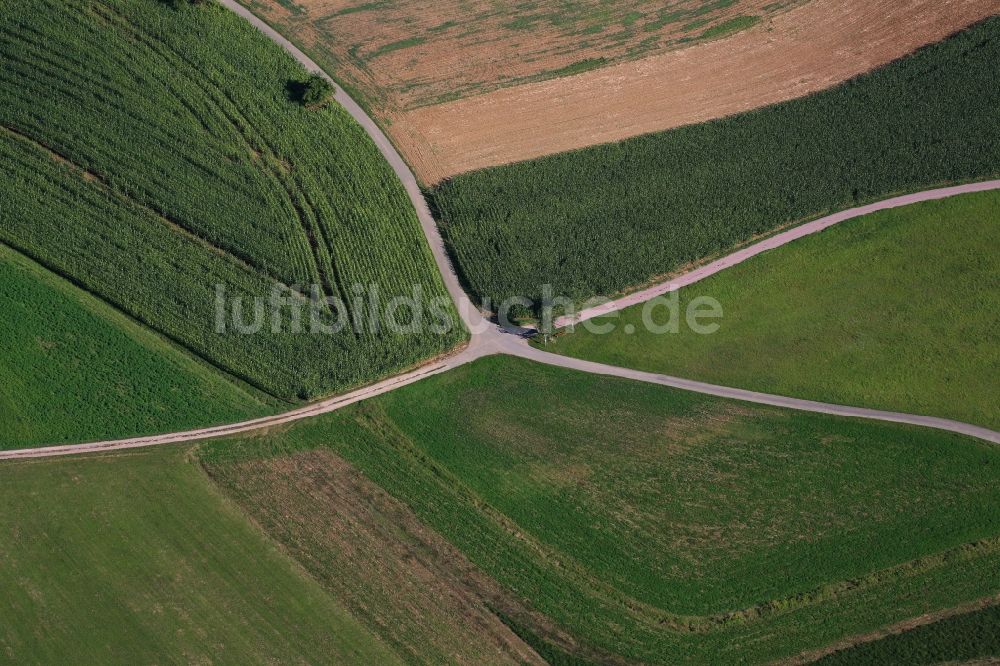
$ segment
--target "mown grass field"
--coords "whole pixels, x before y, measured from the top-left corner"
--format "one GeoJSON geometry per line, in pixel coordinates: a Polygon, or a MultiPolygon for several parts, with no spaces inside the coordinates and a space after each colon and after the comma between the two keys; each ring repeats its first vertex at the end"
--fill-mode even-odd
{"type": "Polygon", "coordinates": [[[291,334],[288,307],[267,322],[261,335],[216,334],[215,285],[224,284],[231,300],[244,297],[244,320],[252,321],[252,296],[268,298],[276,286],[289,285],[306,295],[315,284],[321,296],[344,300],[347,306],[329,308],[324,318],[362,316],[352,301],[354,284],[375,285],[379,307],[417,287],[430,297],[446,294],[405,192],[364,131],[339,106],[306,110],[288,90],[306,74],[291,58],[235,15],[212,3],[174,7],[153,0],[48,0],[11,6],[0,16],[0,50],[5,62],[0,81],[0,239],[222,369],[280,398],[292,400],[322,395],[393,372],[456,345],[463,333],[401,335],[368,326],[355,333],[349,325],[337,335],[291,334]]]}
{"type": "Polygon", "coordinates": [[[734,117],[536,160],[455,176],[429,192],[444,233],[469,288],[478,299],[490,298],[493,306],[514,295],[540,300],[543,285],[552,284],[555,293],[580,301],[595,295],[610,295],[730,249],[756,235],[855,204],[952,182],[985,178],[1000,173],[1000,91],[995,84],[995,64],[1000,57],[1000,18],[992,18],[948,40],[828,91],[734,117]]]}
{"type": "MultiPolygon", "coordinates": [[[[547,351],[761,391],[838,403],[947,417],[995,428],[1000,425],[997,397],[1000,393],[1000,336],[995,327],[1000,303],[1000,192],[983,192],[891,210],[848,221],[755,258],[681,290],[678,295],[681,317],[678,333],[652,334],[643,323],[643,305],[629,308],[612,317],[594,320],[594,325],[613,324],[616,330],[599,336],[580,326],[547,344],[547,351]],[[718,332],[707,335],[696,334],[683,322],[686,305],[698,296],[711,296],[720,302],[724,313],[718,332]]],[[[654,323],[666,323],[668,312],[662,305],[651,312],[654,323]]]]}
{"type": "Polygon", "coordinates": [[[1000,606],[995,605],[983,609],[957,615],[895,635],[840,651],[816,662],[824,666],[856,666],[894,664],[906,664],[910,666],[968,662],[991,657],[1000,657],[1000,606]]]}
{"type": "Polygon", "coordinates": [[[162,432],[254,418],[276,410],[274,400],[250,388],[235,383],[208,366],[22,256],[0,245],[0,352],[0,448],[14,448],[162,432]]]}
{"type": "MultiPolygon", "coordinates": [[[[986,443],[933,431],[763,408],[635,383],[581,374],[495,356],[402,389],[346,411],[245,440],[206,444],[200,456],[209,470],[232,469],[263,459],[285,469],[305,451],[328,449],[387,491],[512,595],[576,638],[576,649],[589,656],[613,654],[654,663],[760,661],[786,657],[939,608],[952,607],[1000,590],[997,450],[986,443]]],[[[252,492],[236,491],[252,515],[273,513],[252,492]]],[[[534,619],[514,614],[512,623],[532,630],[534,619]]],[[[285,526],[270,531],[290,543],[285,526]]],[[[338,471],[331,465],[328,483],[336,483],[338,471]]],[[[323,474],[313,469],[305,487],[323,474]]]]}
{"type": "Polygon", "coordinates": [[[10,663],[398,663],[391,651],[358,623],[294,563],[263,537],[218,491],[189,457],[189,448],[168,448],[95,457],[0,463],[0,562],[0,653],[10,663]]]}

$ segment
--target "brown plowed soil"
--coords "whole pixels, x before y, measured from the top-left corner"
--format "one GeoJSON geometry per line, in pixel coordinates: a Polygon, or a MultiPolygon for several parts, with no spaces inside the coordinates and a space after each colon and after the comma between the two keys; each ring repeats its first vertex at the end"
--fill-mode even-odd
{"type": "Polygon", "coordinates": [[[428,185],[460,172],[556,153],[730,115],[819,91],[906,55],[1000,11],[1000,0],[814,0],[729,37],[572,76],[499,89],[479,96],[390,114],[390,134],[421,180],[428,185]]]}

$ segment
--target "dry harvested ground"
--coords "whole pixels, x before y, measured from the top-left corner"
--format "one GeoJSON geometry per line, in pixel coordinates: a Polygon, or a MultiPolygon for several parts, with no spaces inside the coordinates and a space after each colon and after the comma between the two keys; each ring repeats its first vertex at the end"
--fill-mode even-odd
{"type": "Polygon", "coordinates": [[[460,172],[551,154],[725,116],[819,91],[896,59],[1000,11],[1000,0],[815,0],[727,38],[571,76],[496,90],[482,95],[394,114],[389,130],[397,144],[424,183],[431,184],[460,172]]]}
{"type": "MultiPolygon", "coordinates": [[[[418,520],[405,505],[394,499],[341,458],[327,451],[317,450],[284,457],[208,466],[211,475],[271,537],[275,538],[305,569],[409,662],[473,664],[542,663],[537,654],[500,621],[491,609],[501,609],[513,616],[527,617],[527,612],[445,540],[418,520]]],[[[532,624],[546,625],[543,618],[531,614],[532,624]]]]}
{"type": "Polygon", "coordinates": [[[241,0],[248,6],[308,49],[319,64],[327,66],[379,112],[402,111],[477,94],[503,87],[637,58],[740,29],[758,20],[781,12],[803,0],[566,0],[559,2],[500,2],[485,0],[241,0]]]}

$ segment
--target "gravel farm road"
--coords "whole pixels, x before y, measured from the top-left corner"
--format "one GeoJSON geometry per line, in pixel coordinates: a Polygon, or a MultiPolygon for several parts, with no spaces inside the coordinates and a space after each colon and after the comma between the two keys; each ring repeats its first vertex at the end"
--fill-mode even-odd
{"type": "MultiPolygon", "coordinates": [[[[202,440],[259,430],[325,414],[369,398],[377,396],[492,354],[506,354],[572,370],[645,382],[725,398],[804,411],[930,427],[1000,443],[1000,433],[986,428],[941,418],[892,412],[818,402],[761,393],[565,357],[531,347],[520,331],[507,331],[487,320],[471,302],[463,290],[445,249],[444,243],[412,172],[383,132],[352,98],[337,85],[336,99],[369,134],[404,186],[417,212],[420,223],[444,282],[472,336],[468,345],[457,353],[412,370],[365,387],[280,414],[241,422],[186,431],[107,441],[0,451],[0,460],[34,458],[92,453],[202,440]]],[[[578,321],[633,305],[704,278],[756,255],[845,220],[879,210],[970,192],[1000,189],[1000,180],[911,194],[831,215],[774,236],[660,285],[632,294],[600,308],[584,311],[578,321]]],[[[223,5],[243,17],[286,50],[310,71],[318,73],[333,82],[310,58],[235,0],[217,0],[223,5]]]]}
{"type": "Polygon", "coordinates": [[[971,193],[1000,189],[1000,180],[993,180],[924,191],[891,198],[870,204],[838,212],[807,223],[802,224],[752,244],[710,263],[650,287],[581,311],[572,316],[558,318],[553,322],[554,328],[562,328],[632,306],[692,284],[753,257],[801,238],[824,230],[838,223],[884,210],[971,193]]]}

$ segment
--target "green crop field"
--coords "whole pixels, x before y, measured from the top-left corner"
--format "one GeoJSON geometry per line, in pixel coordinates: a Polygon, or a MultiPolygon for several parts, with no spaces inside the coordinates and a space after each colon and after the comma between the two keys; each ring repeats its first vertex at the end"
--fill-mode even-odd
{"type": "MultiPolygon", "coordinates": [[[[200,453],[203,463],[274,537],[289,544],[292,554],[310,551],[309,525],[327,521],[286,517],[263,505],[276,496],[233,479],[259,479],[246,471],[256,461],[269,460],[296,489],[280,495],[310,494],[344,474],[343,464],[303,455],[320,448],[340,457],[398,500],[510,594],[576,638],[575,651],[602,660],[613,654],[654,663],[760,661],[789,656],[940,608],[949,608],[1000,590],[1000,489],[996,484],[1000,455],[994,445],[945,433],[747,405],[649,385],[577,373],[504,357],[491,357],[340,412],[247,439],[206,444],[200,453]]],[[[530,639],[538,617],[515,612],[509,620],[530,639]]]]}
{"type": "MultiPolygon", "coordinates": [[[[253,297],[267,298],[284,285],[345,303],[320,309],[321,322],[363,320],[353,286],[375,287],[380,310],[395,296],[421,289],[429,298],[446,294],[403,188],[364,131],[338,105],[309,110],[293,98],[296,85],[307,75],[291,58],[238,17],[212,3],[171,5],[153,0],[46,0],[8,6],[0,16],[0,177],[0,239],[227,372],[283,399],[309,398],[375,379],[455,346],[464,334],[455,326],[449,334],[393,334],[386,328],[345,326],[338,334],[293,333],[290,307],[267,319],[261,334],[216,333],[216,285],[224,285],[230,304],[242,297],[243,321],[253,322],[253,297]]],[[[455,316],[448,305],[443,316],[455,316]]]]}
{"type": "Polygon", "coordinates": [[[991,657],[1000,657],[1000,606],[991,606],[986,608],[950,617],[894,635],[835,653],[818,661],[823,666],[878,666],[886,664],[905,664],[909,666],[921,666],[935,664],[968,662],[991,657]]]}
{"type": "Polygon", "coordinates": [[[205,464],[210,475],[241,508],[355,616],[375,632],[409,664],[471,664],[526,663],[532,652],[496,614],[497,609],[524,608],[503,592],[442,537],[429,529],[405,506],[326,448],[287,456],[205,464]]]}
{"type": "Polygon", "coordinates": [[[189,448],[168,448],[95,457],[0,463],[0,561],[0,654],[10,663],[84,664],[153,663],[396,663],[395,656],[227,502],[189,456],[189,448]]]}
{"type": "Polygon", "coordinates": [[[0,341],[0,414],[0,448],[15,448],[154,433],[249,419],[274,410],[273,401],[235,383],[104,304],[0,244],[0,341]]]}
{"type": "Polygon", "coordinates": [[[540,301],[544,284],[552,284],[554,293],[580,301],[595,295],[610,295],[730,249],[756,235],[826,213],[897,193],[1000,174],[1000,86],[993,85],[1000,52],[1000,18],[991,19],[943,42],[829,91],[734,117],[536,160],[456,176],[428,193],[469,290],[480,300],[489,298],[493,307],[514,295],[540,301]]]}
{"type": "MultiPolygon", "coordinates": [[[[757,390],[824,401],[946,417],[996,428],[1000,425],[1000,334],[995,326],[1000,303],[1000,192],[983,192],[886,211],[848,221],[765,254],[680,290],[677,310],[682,314],[692,299],[705,295],[717,299],[724,311],[717,332],[703,336],[690,330],[681,314],[678,333],[653,334],[643,323],[643,306],[636,306],[592,324],[613,324],[615,330],[598,336],[581,326],[548,344],[545,349],[571,356],[757,390]]],[[[669,315],[662,305],[650,311],[654,323],[664,323],[669,315]]]]}

